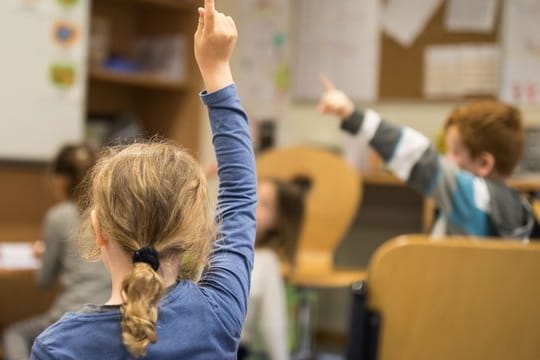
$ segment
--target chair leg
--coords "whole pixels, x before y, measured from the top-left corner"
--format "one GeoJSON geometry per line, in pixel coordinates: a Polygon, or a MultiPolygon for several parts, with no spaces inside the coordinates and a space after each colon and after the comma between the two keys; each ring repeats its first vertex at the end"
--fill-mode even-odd
{"type": "Polygon", "coordinates": [[[311,328],[312,316],[311,295],[313,291],[311,288],[299,287],[299,308],[298,312],[299,332],[299,341],[298,350],[293,357],[293,360],[314,360],[314,355],[312,347],[312,337],[311,328]]]}

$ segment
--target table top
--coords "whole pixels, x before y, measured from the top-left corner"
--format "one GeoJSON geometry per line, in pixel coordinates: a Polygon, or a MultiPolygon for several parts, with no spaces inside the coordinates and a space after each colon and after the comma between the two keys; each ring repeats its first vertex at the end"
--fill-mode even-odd
{"type": "MultiPolygon", "coordinates": [[[[361,174],[364,184],[371,185],[396,186],[405,186],[404,182],[388,171],[380,170],[361,174]]],[[[525,174],[521,175],[515,175],[508,180],[508,185],[519,191],[526,192],[540,191],[540,174],[525,174]]]]}

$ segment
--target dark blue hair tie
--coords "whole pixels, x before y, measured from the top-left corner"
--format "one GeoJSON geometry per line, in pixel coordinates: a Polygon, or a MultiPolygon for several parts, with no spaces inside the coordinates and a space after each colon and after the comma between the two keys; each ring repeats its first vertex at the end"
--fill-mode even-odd
{"type": "Polygon", "coordinates": [[[150,265],[154,271],[158,270],[160,265],[158,253],[154,248],[150,246],[146,246],[134,252],[132,259],[133,263],[146,263],[150,265]]]}

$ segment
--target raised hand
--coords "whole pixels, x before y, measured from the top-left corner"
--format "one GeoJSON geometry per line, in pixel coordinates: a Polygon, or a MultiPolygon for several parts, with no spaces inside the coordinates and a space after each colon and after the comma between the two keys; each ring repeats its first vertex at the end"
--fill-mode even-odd
{"type": "Polygon", "coordinates": [[[321,82],[324,88],[324,92],[317,107],[318,111],[323,114],[334,115],[342,119],[349,117],[355,111],[355,106],[351,99],[344,93],[336,88],[330,80],[326,76],[321,76],[321,82]]]}
{"type": "Polygon", "coordinates": [[[221,13],[216,10],[214,0],[205,0],[204,8],[198,8],[199,16],[198,26],[194,38],[194,47],[195,57],[202,75],[208,93],[214,92],[234,82],[233,80],[230,68],[230,61],[238,35],[235,23],[232,18],[221,13]]]}

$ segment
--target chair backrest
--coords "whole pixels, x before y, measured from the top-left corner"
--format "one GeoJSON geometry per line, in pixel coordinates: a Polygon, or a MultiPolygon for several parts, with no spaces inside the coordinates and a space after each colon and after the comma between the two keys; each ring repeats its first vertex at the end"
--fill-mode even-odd
{"type": "Polygon", "coordinates": [[[382,246],[373,257],[368,270],[368,302],[370,309],[380,312],[382,319],[382,329],[379,337],[378,360],[433,360],[475,360],[479,359],[502,360],[531,360],[540,358],[540,244],[503,241],[475,241],[463,238],[444,239],[440,241],[429,241],[425,236],[410,236],[399,238],[382,246]]]}
{"type": "Polygon", "coordinates": [[[294,272],[298,273],[319,271],[326,272],[332,269],[333,263],[333,253],[351,225],[361,200],[361,179],[358,173],[346,164],[342,158],[330,152],[310,147],[293,147],[287,148],[274,149],[263,153],[257,158],[257,169],[259,178],[274,178],[284,180],[291,180],[297,177],[304,177],[310,180],[311,186],[306,198],[304,217],[296,252],[294,272]]]}
{"type": "Polygon", "coordinates": [[[534,199],[532,204],[534,213],[539,222],[540,220],[540,199],[536,198],[537,199],[534,199]]]}

